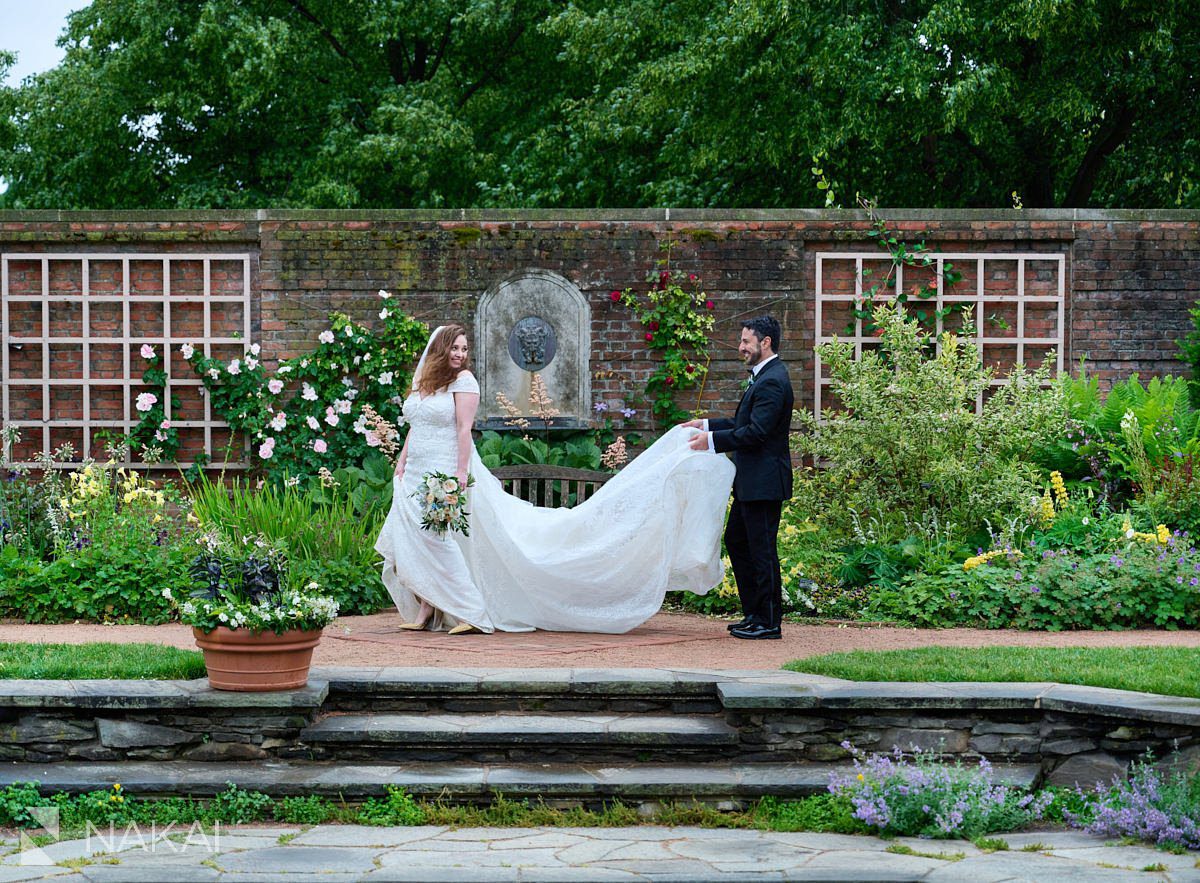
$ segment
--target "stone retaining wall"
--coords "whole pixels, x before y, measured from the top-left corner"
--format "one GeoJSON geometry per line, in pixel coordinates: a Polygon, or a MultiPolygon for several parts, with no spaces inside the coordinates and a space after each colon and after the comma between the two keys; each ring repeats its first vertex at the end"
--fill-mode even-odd
{"type": "MultiPolygon", "coordinates": [[[[738,732],[737,743],[714,751],[691,751],[696,760],[720,758],[741,763],[829,763],[847,760],[843,741],[865,750],[928,750],[970,761],[985,755],[991,762],[1037,766],[1045,783],[1066,785],[1109,779],[1146,752],[1180,765],[1200,765],[1200,700],[1092,688],[1046,684],[860,684],[789,673],[546,671],[530,681],[490,672],[443,672],[431,680],[428,671],[384,669],[377,673],[324,669],[303,690],[274,694],[238,694],[210,690],[205,682],[82,681],[76,682],[0,681],[0,760],[22,762],[155,760],[230,761],[315,758],[318,752],[304,742],[304,728],[325,716],[349,711],[374,696],[405,696],[435,717],[469,698],[479,718],[525,705],[565,719],[637,701],[660,713],[673,700],[683,703],[677,716],[720,720],[738,732]],[[704,702],[719,701],[719,712],[704,711],[704,702]]],[[[560,741],[523,748],[517,744],[493,746],[492,754],[525,761],[541,755],[570,760],[573,740],[565,729],[560,741]]],[[[325,760],[372,760],[369,738],[347,742],[344,757],[326,743],[320,754],[325,760]]],[[[415,745],[405,759],[416,761],[454,756],[454,743],[415,745]]],[[[602,756],[594,747],[579,752],[592,761],[602,756]]],[[[616,745],[613,757],[639,756],[616,745]]],[[[456,755],[467,761],[479,744],[456,755]]]]}

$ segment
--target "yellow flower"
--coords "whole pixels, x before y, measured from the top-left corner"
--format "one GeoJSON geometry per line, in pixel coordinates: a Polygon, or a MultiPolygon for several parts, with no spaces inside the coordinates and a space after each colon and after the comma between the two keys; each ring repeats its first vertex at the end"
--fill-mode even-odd
{"type": "Polygon", "coordinates": [[[860,773],[857,776],[857,780],[860,781],[864,781],[865,779],[864,774],[860,773]]]}
{"type": "Polygon", "coordinates": [[[1066,506],[1068,500],[1068,496],[1061,473],[1057,471],[1051,471],[1051,483],[1054,494],[1054,500],[1060,509],[1066,506]]]}
{"type": "Polygon", "coordinates": [[[1049,491],[1045,491],[1040,506],[1040,520],[1044,526],[1048,526],[1052,524],[1055,518],[1055,511],[1054,504],[1049,491]]]}
{"type": "Polygon", "coordinates": [[[963,568],[964,571],[969,571],[994,558],[1004,555],[1015,557],[1019,557],[1023,554],[1019,551],[1007,549],[997,549],[979,555],[973,556],[964,561],[963,568]]]}
{"type": "Polygon", "coordinates": [[[1171,534],[1167,527],[1160,523],[1156,528],[1157,540],[1160,544],[1166,545],[1170,541],[1171,534]]]}

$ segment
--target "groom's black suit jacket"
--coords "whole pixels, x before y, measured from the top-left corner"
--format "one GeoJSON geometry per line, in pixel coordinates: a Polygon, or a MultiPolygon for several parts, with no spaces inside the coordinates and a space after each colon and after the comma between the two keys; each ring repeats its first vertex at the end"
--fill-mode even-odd
{"type": "Polygon", "coordinates": [[[794,394],[786,366],[777,356],[763,366],[743,395],[733,419],[724,418],[710,419],[708,425],[711,432],[715,451],[719,453],[732,452],[736,469],[733,492],[735,499],[745,502],[756,501],[783,501],[792,496],[792,473],[789,444],[789,431],[794,402],[794,394]]]}

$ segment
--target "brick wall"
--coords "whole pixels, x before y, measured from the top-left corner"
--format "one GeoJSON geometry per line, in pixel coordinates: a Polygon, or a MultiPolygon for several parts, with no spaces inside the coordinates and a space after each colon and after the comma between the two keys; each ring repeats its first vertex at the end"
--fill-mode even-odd
{"type": "MultiPolygon", "coordinates": [[[[0,253],[251,252],[252,326],[268,358],[288,356],[309,348],[333,309],[370,324],[378,310],[377,289],[392,290],[404,310],[435,325],[454,318],[471,325],[479,294],[510,273],[533,267],[557,272],[572,281],[589,298],[592,310],[594,398],[616,402],[641,389],[650,370],[640,330],[608,297],[611,290],[641,285],[659,257],[658,242],[669,236],[679,241],[672,266],[697,275],[717,305],[711,373],[701,407],[719,412],[734,406],[743,374],[734,349],[739,319],[771,310],[784,325],[784,357],[791,365],[799,407],[812,405],[815,253],[875,249],[866,218],[857,211],[641,210],[483,212],[469,210],[432,212],[0,212],[0,253]]],[[[1104,381],[1128,374],[1182,373],[1174,341],[1189,329],[1188,309],[1200,295],[1200,212],[1030,210],[1019,212],[922,210],[881,210],[911,241],[922,240],[937,251],[1066,253],[1066,362],[1073,367],[1080,358],[1104,381]]],[[[118,353],[93,353],[93,370],[120,371],[118,353]]],[[[134,285],[162,286],[149,265],[131,274],[134,285]]],[[[9,288],[29,284],[30,267],[13,266],[9,288]]],[[[238,274],[222,275],[214,268],[213,287],[241,285],[238,274]]],[[[185,267],[172,282],[173,291],[197,284],[185,267]]],[[[51,279],[52,291],[77,291],[78,279],[51,279]]],[[[64,399],[53,404],[65,417],[78,411],[77,403],[64,399]]],[[[98,329],[117,317],[93,310],[91,324],[98,329]]],[[[120,283],[97,272],[91,289],[120,283]]],[[[25,319],[14,310],[9,319],[14,336],[25,319]]],[[[65,348],[60,357],[66,372],[76,355],[65,348]]],[[[12,353],[14,371],[20,370],[20,353],[12,353]]]]}

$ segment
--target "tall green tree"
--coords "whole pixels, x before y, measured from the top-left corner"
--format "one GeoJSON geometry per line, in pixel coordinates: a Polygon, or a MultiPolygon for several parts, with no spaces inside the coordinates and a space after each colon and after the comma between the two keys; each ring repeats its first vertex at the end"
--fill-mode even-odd
{"type": "Polygon", "coordinates": [[[97,0],[69,18],[61,66],[0,94],[0,175],[11,183],[7,204],[31,207],[285,206],[350,207],[506,206],[802,206],[822,203],[809,170],[814,154],[846,205],[857,191],[887,205],[1008,206],[1015,192],[1026,206],[1200,206],[1200,143],[1196,135],[1199,91],[1191,60],[1200,52],[1200,20],[1188,0],[732,0],[394,0],[97,0]]]}

